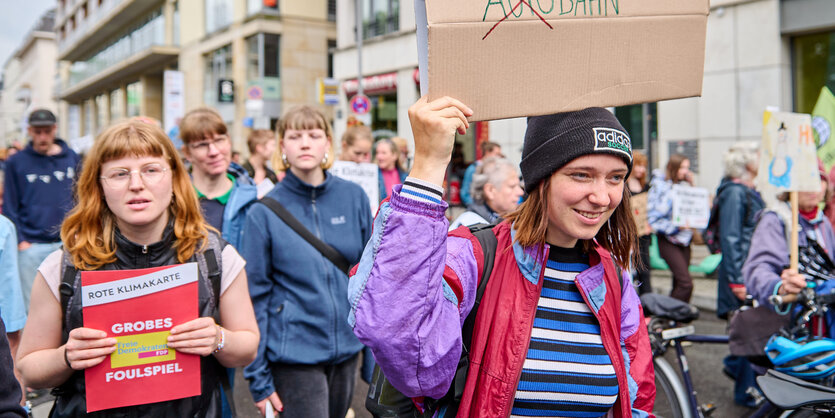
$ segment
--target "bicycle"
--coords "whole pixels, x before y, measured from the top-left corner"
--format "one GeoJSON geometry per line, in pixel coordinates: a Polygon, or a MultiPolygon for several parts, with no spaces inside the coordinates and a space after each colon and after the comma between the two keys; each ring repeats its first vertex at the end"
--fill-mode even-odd
{"type": "Polygon", "coordinates": [[[700,312],[696,307],[666,296],[655,294],[646,294],[641,297],[643,307],[652,314],[647,319],[648,331],[653,354],[653,359],[655,370],[656,396],[653,412],[658,418],[700,418],[709,417],[716,408],[711,404],[699,404],[682,342],[714,344],[728,344],[728,335],[701,335],[695,333],[695,327],[689,323],[698,318],[700,312]],[[674,349],[681,377],[663,355],[670,349],[674,349]]]}

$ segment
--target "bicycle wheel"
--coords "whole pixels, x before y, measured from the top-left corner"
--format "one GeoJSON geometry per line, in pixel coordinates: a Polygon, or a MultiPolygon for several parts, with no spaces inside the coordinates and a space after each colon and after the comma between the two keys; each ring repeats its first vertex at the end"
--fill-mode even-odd
{"type": "Polygon", "coordinates": [[[654,415],[658,418],[692,418],[687,394],[675,370],[665,358],[661,357],[654,357],[654,363],[655,373],[656,395],[653,411],[654,415]]]}

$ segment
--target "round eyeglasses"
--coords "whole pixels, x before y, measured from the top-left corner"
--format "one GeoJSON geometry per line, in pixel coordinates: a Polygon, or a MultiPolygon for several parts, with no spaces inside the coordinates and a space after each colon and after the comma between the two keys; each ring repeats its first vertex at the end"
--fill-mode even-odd
{"type": "Polygon", "coordinates": [[[165,173],[170,169],[160,164],[155,163],[146,165],[137,170],[131,170],[120,168],[110,170],[100,177],[108,187],[115,188],[122,188],[127,187],[130,182],[133,173],[138,173],[146,186],[153,185],[157,183],[163,178],[165,173]]]}

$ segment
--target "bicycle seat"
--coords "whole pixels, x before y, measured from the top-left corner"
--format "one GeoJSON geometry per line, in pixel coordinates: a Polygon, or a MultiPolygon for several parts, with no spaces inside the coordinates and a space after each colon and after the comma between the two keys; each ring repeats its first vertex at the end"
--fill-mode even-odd
{"type": "Polygon", "coordinates": [[[699,310],[694,306],[668,296],[651,293],[646,293],[640,297],[642,305],[646,313],[657,317],[661,317],[683,323],[691,322],[699,317],[699,310]]]}
{"type": "Polygon", "coordinates": [[[782,409],[795,409],[805,406],[825,404],[835,405],[835,388],[820,385],[797,378],[772,370],[768,370],[765,375],[758,376],[756,380],[763,393],[770,402],[782,409]]]}

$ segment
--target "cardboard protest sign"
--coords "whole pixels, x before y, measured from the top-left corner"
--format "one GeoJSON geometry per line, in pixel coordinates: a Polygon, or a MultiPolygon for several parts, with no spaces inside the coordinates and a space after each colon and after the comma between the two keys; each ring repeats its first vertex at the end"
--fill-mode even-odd
{"type": "Polygon", "coordinates": [[[335,161],[333,165],[329,170],[333,175],[355,183],[362,187],[369,199],[372,214],[376,214],[379,203],[379,170],[377,164],[367,163],[356,163],[349,161],[335,161]]]}
{"type": "Polygon", "coordinates": [[[158,402],[199,395],[201,391],[200,356],[180,353],[167,347],[167,337],[172,326],[198,318],[198,272],[196,262],[187,264],[138,270],[81,272],[84,327],[106,331],[108,336],[117,338],[117,349],[100,364],[85,370],[87,412],[126,406],[158,402]]]}
{"type": "Polygon", "coordinates": [[[759,172],[760,189],[767,190],[769,186],[785,191],[820,191],[820,179],[818,170],[816,149],[813,137],[810,115],[784,112],[777,112],[765,111],[764,116],[763,133],[759,172]]]}
{"type": "Polygon", "coordinates": [[[630,206],[632,210],[637,232],[639,236],[644,235],[644,231],[651,230],[648,222],[647,213],[648,193],[643,193],[630,197],[630,206]]]}
{"type": "Polygon", "coordinates": [[[421,94],[428,94],[430,100],[446,95],[457,98],[474,110],[473,121],[537,115],[576,110],[592,106],[617,106],[701,95],[703,74],[705,39],[709,0],[458,0],[453,2],[442,0],[415,0],[421,94]]]}
{"type": "Polygon", "coordinates": [[[689,228],[702,229],[706,228],[708,224],[710,213],[710,202],[709,193],[707,189],[677,184],[672,186],[672,223],[676,226],[689,228]]]}

